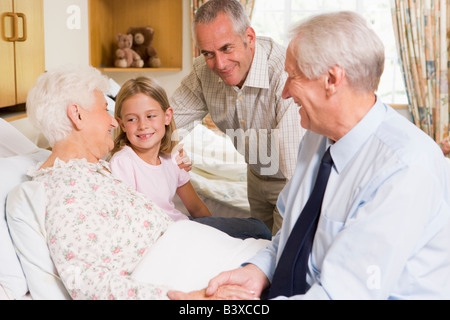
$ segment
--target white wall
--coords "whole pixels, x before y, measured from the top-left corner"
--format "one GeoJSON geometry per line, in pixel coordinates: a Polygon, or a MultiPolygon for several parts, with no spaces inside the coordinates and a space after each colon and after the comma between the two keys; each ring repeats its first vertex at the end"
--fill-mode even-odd
{"type": "MultiPolygon", "coordinates": [[[[66,64],[89,65],[89,41],[88,18],[88,0],[44,0],[44,17],[46,70],[62,65],[66,64]]],[[[183,0],[183,66],[182,71],[164,72],[157,71],[132,73],[133,72],[109,72],[104,74],[113,79],[121,85],[128,79],[141,75],[149,76],[157,80],[166,90],[169,96],[172,94],[179,85],[183,77],[191,71],[192,67],[192,56],[190,26],[190,14],[189,1],[183,0]]]]}
{"type": "Polygon", "coordinates": [[[87,0],[44,0],[44,19],[45,41],[45,47],[46,69],[51,69],[60,65],[66,64],[89,65],[89,43],[88,20],[87,0]]]}

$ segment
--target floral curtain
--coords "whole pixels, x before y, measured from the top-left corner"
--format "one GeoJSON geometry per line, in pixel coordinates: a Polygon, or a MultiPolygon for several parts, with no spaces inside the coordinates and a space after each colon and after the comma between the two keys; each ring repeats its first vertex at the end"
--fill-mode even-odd
{"type": "Polygon", "coordinates": [[[449,67],[450,63],[449,44],[450,30],[449,5],[447,0],[394,0],[395,4],[393,8],[393,23],[403,70],[409,101],[409,107],[416,125],[439,143],[449,138],[449,67]]]}
{"type": "MultiPolygon", "coordinates": [[[[197,11],[199,7],[203,4],[209,0],[190,0],[191,6],[191,22],[192,22],[197,11]]],[[[243,5],[246,11],[250,18],[251,19],[252,14],[255,0],[240,0],[240,1],[243,5]]],[[[199,54],[198,50],[195,46],[194,41],[193,43],[193,57],[195,57],[199,56],[199,54]]]]}

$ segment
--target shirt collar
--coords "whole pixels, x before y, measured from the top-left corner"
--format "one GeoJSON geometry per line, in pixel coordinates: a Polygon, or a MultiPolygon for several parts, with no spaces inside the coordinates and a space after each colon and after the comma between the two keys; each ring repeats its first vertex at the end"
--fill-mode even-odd
{"type": "Polygon", "coordinates": [[[255,52],[251,67],[243,86],[244,87],[253,87],[265,89],[270,89],[270,83],[268,63],[268,54],[263,46],[256,40],[255,47],[255,52]]]}
{"type": "Polygon", "coordinates": [[[338,173],[345,169],[346,166],[354,156],[367,141],[371,135],[375,132],[378,127],[383,120],[387,111],[386,106],[378,98],[375,104],[361,121],[349,132],[332,146],[330,151],[332,156],[335,167],[338,173]]]}

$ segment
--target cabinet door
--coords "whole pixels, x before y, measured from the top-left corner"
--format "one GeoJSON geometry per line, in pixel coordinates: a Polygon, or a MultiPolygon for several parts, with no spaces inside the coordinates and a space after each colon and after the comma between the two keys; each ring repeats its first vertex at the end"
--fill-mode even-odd
{"type": "Polygon", "coordinates": [[[8,106],[16,104],[15,85],[15,71],[14,48],[14,42],[8,42],[5,38],[9,38],[13,37],[13,18],[5,15],[8,12],[13,12],[12,0],[0,0],[0,21],[1,25],[0,30],[1,33],[0,42],[0,107],[8,106]]]}
{"type": "MultiPolygon", "coordinates": [[[[26,102],[28,92],[35,84],[37,79],[45,70],[45,45],[44,41],[43,0],[14,0],[14,8],[16,13],[24,14],[26,18],[26,30],[27,36],[25,41],[15,41],[16,72],[16,86],[17,104],[26,102]]],[[[25,30],[21,29],[18,33],[23,36],[25,30]]],[[[20,29],[24,24],[19,23],[20,29]]]]}

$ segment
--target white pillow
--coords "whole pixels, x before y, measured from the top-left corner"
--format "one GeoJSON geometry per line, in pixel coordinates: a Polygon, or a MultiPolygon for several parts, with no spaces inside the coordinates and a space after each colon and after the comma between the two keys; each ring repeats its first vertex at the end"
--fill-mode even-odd
{"type": "Polygon", "coordinates": [[[27,154],[35,151],[39,148],[34,144],[25,136],[17,129],[12,125],[0,117],[0,158],[4,157],[8,157],[23,154],[27,154]]]}
{"type": "Polygon", "coordinates": [[[268,245],[271,241],[251,238],[244,240],[233,238],[218,230],[203,224],[187,220],[181,220],[171,225],[164,234],[148,252],[132,274],[133,278],[143,282],[158,285],[163,285],[173,289],[188,292],[205,288],[211,279],[221,272],[237,268],[243,263],[247,261],[268,245]]]}
{"type": "Polygon", "coordinates": [[[56,269],[52,261],[46,240],[45,222],[46,202],[46,197],[44,187],[40,183],[32,181],[27,181],[16,187],[10,194],[7,201],[7,219],[14,245],[19,256],[22,267],[26,277],[31,296],[36,300],[66,300],[70,298],[62,282],[57,275],[56,269]]]}
{"type": "Polygon", "coordinates": [[[34,166],[39,162],[43,161],[50,155],[50,151],[42,149],[38,149],[34,152],[26,155],[22,155],[5,158],[0,158],[0,175],[1,179],[0,188],[0,275],[0,284],[13,295],[17,300],[28,292],[27,284],[23,272],[12,243],[6,221],[5,213],[6,199],[10,191],[22,182],[29,179],[26,175],[27,169],[34,166]]]}
{"type": "Polygon", "coordinates": [[[30,121],[28,117],[20,119],[9,122],[15,128],[28,139],[36,146],[40,148],[44,148],[45,149],[50,147],[48,140],[45,137],[30,121]]]}

